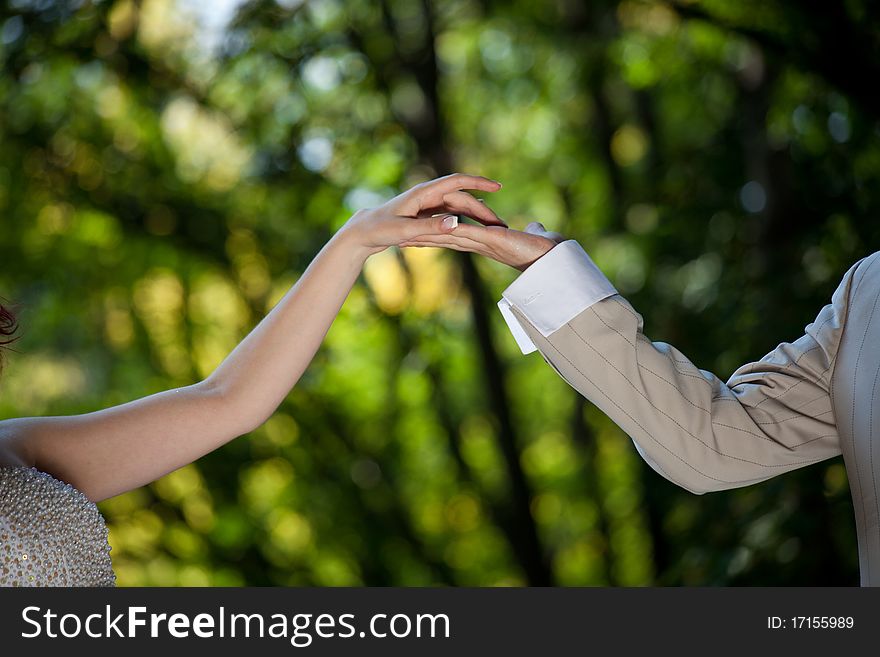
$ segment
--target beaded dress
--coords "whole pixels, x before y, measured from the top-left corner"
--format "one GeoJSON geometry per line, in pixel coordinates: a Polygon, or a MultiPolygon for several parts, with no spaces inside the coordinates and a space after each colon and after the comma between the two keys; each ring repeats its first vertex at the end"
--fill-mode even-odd
{"type": "Polygon", "coordinates": [[[76,488],[32,467],[0,466],[0,586],[115,586],[115,576],[111,564],[107,527],[97,506],[76,488]]]}

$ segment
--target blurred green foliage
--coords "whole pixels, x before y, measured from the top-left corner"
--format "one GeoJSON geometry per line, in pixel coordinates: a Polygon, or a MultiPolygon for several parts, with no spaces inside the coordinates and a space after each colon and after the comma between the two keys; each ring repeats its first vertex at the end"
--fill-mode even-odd
{"type": "MultiPolygon", "coordinates": [[[[22,336],[0,382],[0,417],[81,413],[203,378],[291,285],[326,239],[356,208],[373,205],[415,182],[454,170],[483,173],[506,184],[490,203],[516,228],[533,219],[579,240],[644,316],[647,336],[677,345],[699,365],[722,376],[802,334],[850,264],[879,246],[880,107],[873,88],[880,72],[880,20],[867,1],[648,1],[337,0],[198,3],[181,0],[9,0],[0,14],[0,294],[20,304],[22,336]]],[[[745,489],[697,497],[676,488],[642,464],[626,435],[566,386],[538,356],[521,357],[493,304],[515,272],[458,254],[418,250],[374,256],[303,380],[265,426],[152,485],[101,503],[110,526],[115,568],[121,585],[572,585],[857,584],[856,539],[846,475],[840,458],[745,489]]]]}

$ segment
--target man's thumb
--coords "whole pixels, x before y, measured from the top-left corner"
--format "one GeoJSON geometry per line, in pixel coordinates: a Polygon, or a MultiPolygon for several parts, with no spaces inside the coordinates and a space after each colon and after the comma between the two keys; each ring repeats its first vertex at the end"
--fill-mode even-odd
{"type": "Polygon", "coordinates": [[[539,222],[531,222],[526,227],[524,232],[529,234],[536,235],[555,242],[558,243],[565,241],[565,237],[559,233],[551,231],[547,231],[543,224],[539,222]]]}

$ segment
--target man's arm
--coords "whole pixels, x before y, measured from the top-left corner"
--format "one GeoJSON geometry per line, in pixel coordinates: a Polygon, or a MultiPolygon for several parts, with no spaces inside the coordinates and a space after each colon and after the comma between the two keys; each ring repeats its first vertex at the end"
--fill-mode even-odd
{"type": "MultiPolygon", "coordinates": [[[[832,300],[806,328],[805,335],[791,343],[782,343],[760,360],[740,367],[727,382],[696,366],[674,346],[649,340],[644,334],[642,316],[618,293],[582,307],[567,302],[586,286],[595,287],[605,277],[585,267],[579,276],[556,277],[553,294],[547,297],[540,291],[547,286],[527,271],[505,291],[501,304],[517,322],[516,330],[522,330],[556,371],[571,385],[603,411],[631,437],[645,460],[666,478],[695,493],[739,487],[767,479],[781,473],[838,455],[840,451],[829,390],[834,361],[845,321],[850,286],[857,264],[846,273],[832,300]]],[[[563,243],[536,262],[544,269],[540,278],[554,279],[556,253],[563,243]]]]}
{"type": "Polygon", "coordinates": [[[534,221],[522,232],[497,227],[487,228],[463,224],[447,235],[423,237],[404,243],[411,246],[437,246],[478,253],[519,269],[523,273],[505,291],[499,306],[524,354],[538,349],[546,361],[572,386],[614,420],[632,439],[644,459],[666,478],[695,493],[743,486],[840,454],[839,442],[830,396],[830,382],[846,316],[855,265],[845,275],[832,300],[806,329],[805,335],[791,343],[783,343],[760,360],[740,367],[726,383],[710,372],[698,368],[676,348],[662,342],[653,342],[644,335],[642,318],[617,291],[577,243],[548,232],[534,221]]]}

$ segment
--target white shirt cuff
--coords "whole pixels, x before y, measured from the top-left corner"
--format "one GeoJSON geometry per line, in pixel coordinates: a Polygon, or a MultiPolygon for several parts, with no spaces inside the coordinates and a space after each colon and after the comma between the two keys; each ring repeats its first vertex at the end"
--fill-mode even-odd
{"type": "Polygon", "coordinates": [[[498,306],[523,354],[534,352],[536,347],[512,312],[510,307],[516,307],[545,338],[594,304],[618,292],[576,240],[567,240],[556,246],[525,270],[503,293],[498,306]]]}

